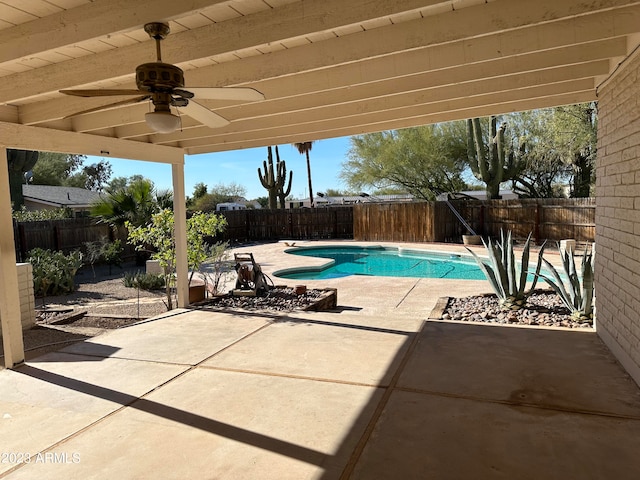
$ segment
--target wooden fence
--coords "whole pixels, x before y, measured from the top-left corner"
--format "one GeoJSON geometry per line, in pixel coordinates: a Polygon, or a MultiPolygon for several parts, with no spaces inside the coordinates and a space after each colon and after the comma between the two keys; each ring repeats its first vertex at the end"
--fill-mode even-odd
{"type": "Polygon", "coordinates": [[[446,234],[442,228],[444,226],[437,220],[447,213],[445,204],[441,202],[414,202],[410,203],[384,204],[354,204],[353,239],[363,241],[431,242],[438,241],[444,241],[446,234]]]}
{"type": "MultiPolygon", "coordinates": [[[[452,201],[451,204],[478,235],[495,237],[500,235],[500,230],[511,230],[516,238],[526,238],[530,232],[537,243],[547,240],[553,241],[570,238],[583,242],[593,242],[595,238],[595,198],[584,199],[536,199],[477,201],[463,200],[452,201]]],[[[354,206],[354,239],[368,241],[433,242],[460,242],[463,234],[469,233],[445,202],[417,202],[396,204],[361,204],[354,206]]]]}
{"type": "MultiPolygon", "coordinates": [[[[222,212],[228,223],[226,231],[216,239],[234,242],[254,241],[332,239],[353,239],[363,241],[426,242],[461,242],[462,235],[468,233],[445,202],[410,202],[412,203],[380,204],[369,203],[327,208],[278,210],[247,210],[222,212]]],[[[498,236],[501,229],[512,231],[516,238],[525,238],[531,231],[536,242],[572,238],[582,242],[593,242],[595,237],[595,199],[532,199],[531,200],[453,201],[452,205],[477,233],[486,236],[498,236]]],[[[84,248],[84,243],[98,241],[105,236],[111,240],[120,239],[125,248],[123,256],[127,260],[135,255],[132,247],[126,244],[126,232],[124,228],[115,232],[106,225],[97,223],[90,218],[14,223],[17,259],[23,261],[28,251],[36,247],[67,252],[84,248]]]]}
{"type": "MultiPolygon", "coordinates": [[[[516,237],[525,238],[531,233],[537,243],[541,243],[546,240],[554,241],[571,238],[581,242],[593,242],[595,238],[595,199],[590,198],[582,199],[532,199],[510,200],[495,200],[484,202],[463,201],[451,202],[454,206],[479,234],[496,237],[500,235],[501,230],[511,230],[516,237]]],[[[459,236],[466,232],[452,213],[447,221],[453,225],[458,224],[458,230],[459,236]]]]}
{"type": "Polygon", "coordinates": [[[219,212],[226,218],[228,225],[222,237],[224,240],[237,241],[252,241],[294,239],[300,240],[323,239],[353,239],[353,209],[348,206],[342,207],[307,209],[269,210],[265,209],[257,210],[244,210],[219,212]]]}
{"type": "Polygon", "coordinates": [[[106,236],[111,242],[119,238],[125,248],[123,255],[126,257],[134,255],[133,247],[126,245],[127,236],[124,228],[114,231],[107,224],[99,224],[90,218],[78,218],[76,219],[66,219],[28,222],[14,222],[14,237],[16,245],[16,256],[18,261],[24,261],[29,250],[37,247],[52,250],[58,250],[68,253],[74,250],[85,250],[85,243],[99,241],[106,236]]]}

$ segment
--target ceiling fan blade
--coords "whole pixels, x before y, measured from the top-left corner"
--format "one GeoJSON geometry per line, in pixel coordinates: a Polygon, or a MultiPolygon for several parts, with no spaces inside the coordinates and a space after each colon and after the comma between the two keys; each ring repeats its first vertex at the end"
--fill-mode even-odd
{"type": "Polygon", "coordinates": [[[260,92],[252,88],[236,87],[214,87],[210,88],[204,87],[197,87],[193,88],[185,88],[184,90],[193,93],[195,98],[200,99],[223,100],[256,101],[265,100],[265,96],[260,92]]]}
{"type": "Polygon", "coordinates": [[[144,91],[131,89],[87,89],[85,90],[61,90],[58,92],[68,95],[84,97],[116,96],[119,95],[139,95],[145,93],[144,91]]]}
{"type": "Polygon", "coordinates": [[[181,107],[184,113],[198,121],[204,125],[213,128],[217,128],[225,126],[230,123],[227,119],[213,112],[204,106],[199,104],[192,100],[191,100],[186,107],[181,107]]]}
{"type": "Polygon", "coordinates": [[[107,109],[114,107],[120,106],[137,103],[147,99],[152,98],[148,95],[144,95],[137,98],[129,99],[123,101],[112,103],[105,105],[77,112],[63,117],[65,119],[79,115],[107,109]]]}

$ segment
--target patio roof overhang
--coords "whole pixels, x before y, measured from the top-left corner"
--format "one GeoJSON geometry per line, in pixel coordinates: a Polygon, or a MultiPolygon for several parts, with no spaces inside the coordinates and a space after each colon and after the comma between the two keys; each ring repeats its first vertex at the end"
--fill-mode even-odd
{"type": "MultiPolygon", "coordinates": [[[[598,87],[640,43],[640,1],[618,0],[444,0],[193,0],[185,3],[172,0],[26,0],[0,3],[0,149],[17,148],[165,162],[172,164],[178,245],[179,296],[186,297],[186,252],[183,163],[186,155],[330,138],[500,113],[596,100],[598,87]],[[204,101],[204,105],[231,121],[228,126],[212,129],[183,114],[181,130],[168,134],[155,133],[145,124],[144,115],[151,110],[148,102],[111,108],[69,117],[75,113],[127,98],[123,97],[79,98],[58,93],[63,89],[98,88],[135,88],[135,66],[155,60],[155,46],[143,29],[145,22],[166,21],[173,31],[163,43],[163,60],[185,70],[186,87],[253,87],[267,96],[263,102],[204,101]]],[[[0,235],[0,310],[5,342],[16,354],[7,358],[9,364],[21,362],[19,326],[9,322],[19,311],[12,240],[0,235]]],[[[0,175],[0,230],[12,231],[6,172],[0,175]]]]}
{"type": "Polygon", "coordinates": [[[0,117],[3,139],[8,125],[42,127],[22,144],[47,132],[39,149],[69,148],[70,132],[90,135],[74,152],[136,159],[142,143],[157,149],[148,155],[164,162],[163,145],[191,154],[321,139],[527,109],[595,100],[597,87],[640,42],[640,2],[621,0],[580,1],[576,0],[395,0],[244,0],[175,2],[168,0],[126,2],[119,0],[58,0],[51,2],[32,0],[11,6],[0,3],[0,117]],[[206,105],[232,122],[215,130],[182,115],[182,129],[172,134],[155,134],[144,122],[148,101],[67,118],[76,112],[122,100],[127,97],[79,98],[59,94],[60,89],[95,88],[135,88],[135,66],[155,60],[155,46],[142,27],[147,21],[168,21],[172,32],[163,43],[163,60],[185,70],[186,86],[240,86],[257,88],[268,100],[251,103],[205,101],[206,105]]]}

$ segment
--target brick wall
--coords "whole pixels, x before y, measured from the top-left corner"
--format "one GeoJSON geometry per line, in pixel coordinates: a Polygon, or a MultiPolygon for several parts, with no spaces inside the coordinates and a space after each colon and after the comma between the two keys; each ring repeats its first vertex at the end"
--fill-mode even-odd
{"type": "Polygon", "coordinates": [[[24,330],[32,328],[35,324],[35,306],[34,289],[32,271],[32,265],[28,263],[17,263],[18,279],[18,285],[20,297],[20,307],[22,327],[24,330]]]}
{"type": "Polygon", "coordinates": [[[639,385],[640,383],[640,81],[640,54],[630,57],[614,76],[601,86],[598,93],[599,108],[598,119],[598,157],[596,171],[596,196],[597,200],[596,217],[596,326],[598,334],[639,385]]]}

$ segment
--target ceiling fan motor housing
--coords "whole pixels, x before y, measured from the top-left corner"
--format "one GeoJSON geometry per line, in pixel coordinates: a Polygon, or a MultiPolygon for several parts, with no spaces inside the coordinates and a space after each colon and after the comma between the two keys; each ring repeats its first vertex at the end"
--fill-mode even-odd
{"type": "Polygon", "coordinates": [[[154,92],[169,92],[176,88],[180,88],[184,87],[184,74],[181,68],[174,65],[161,62],[155,62],[153,63],[147,63],[140,65],[136,68],[136,83],[139,90],[154,92]]]}

